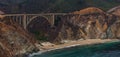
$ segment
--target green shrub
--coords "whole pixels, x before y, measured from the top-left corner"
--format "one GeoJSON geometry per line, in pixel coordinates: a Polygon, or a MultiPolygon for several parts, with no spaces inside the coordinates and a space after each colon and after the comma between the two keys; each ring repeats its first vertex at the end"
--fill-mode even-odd
{"type": "Polygon", "coordinates": [[[36,31],[32,32],[35,36],[36,39],[40,41],[48,41],[48,37],[44,36],[44,33],[36,31]]]}

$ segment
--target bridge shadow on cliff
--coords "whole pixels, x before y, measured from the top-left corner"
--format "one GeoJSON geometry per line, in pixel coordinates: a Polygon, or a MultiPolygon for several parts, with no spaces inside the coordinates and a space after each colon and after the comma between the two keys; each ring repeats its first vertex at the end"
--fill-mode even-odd
{"type": "Polygon", "coordinates": [[[48,20],[43,17],[38,17],[34,19],[28,24],[27,29],[29,32],[33,33],[38,40],[45,41],[53,41],[57,36],[59,31],[60,31],[62,24],[62,22],[61,17],[57,16],[56,18],[55,16],[55,21],[54,26],[51,27],[51,25],[48,20]]]}

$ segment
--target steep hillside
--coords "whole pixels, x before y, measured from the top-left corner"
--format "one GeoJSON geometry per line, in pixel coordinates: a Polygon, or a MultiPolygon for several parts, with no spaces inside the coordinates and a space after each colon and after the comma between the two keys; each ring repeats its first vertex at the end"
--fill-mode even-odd
{"type": "MultiPolygon", "coordinates": [[[[70,12],[82,9],[88,7],[95,7],[100,8],[106,11],[107,10],[113,7],[120,5],[120,3],[119,5],[120,1],[118,0],[56,0],[58,1],[54,0],[49,1],[45,0],[44,1],[42,0],[37,1],[39,0],[35,0],[38,2],[35,2],[35,1],[31,3],[30,2],[28,3],[29,2],[25,3],[30,5],[33,4],[35,4],[31,6],[35,7],[30,9],[35,10],[37,13],[37,11],[46,12],[70,12]],[[34,5],[40,5],[38,6],[36,7],[36,6],[34,5]],[[43,4],[44,2],[45,4],[46,5],[43,4]],[[36,8],[37,9],[36,10],[34,9],[36,8]],[[38,4],[40,3],[41,5],[38,4]],[[39,7],[39,10],[37,10],[38,9],[39,7]]],[[[29,5],[28,7],[30,7],[29,5]]]]}
{"type": "Polygon", "coordinates": [[[120,0],[84,0],[86,1],[88,5],[100,8],[106,11],[107,10],[108,10],[113,7],[120,5],[120,0]]]}
{"type": "Polygon", "coordinates": [[[75,16],[69,16],[69,18],[64,18],[66,19],[62,20],[66,22],[62,23],[61,29],[58,33],[58,35],[55,40],[55,43],[57,40],[57,42],[61,40],[62,41],[66,40],[70,40],[73,39],[71,40],[84,39],[93,39],[98,38],[102,39],[111,38],[120,38],[120,32],[119,34],[120,29],[119,24],[120,26],[119,21],[119,19],[120,17],[110,14],[105,13],[99,9],[94,7],[95,8],[90,9],[92,8],[88,8],[78,11],[72,13],[82,14],[83,15],[75,16]],[[93,9],[97,9],[96,11],[93,9]]]}
{"type": "Polygon", "coordinates": [[[115,6],[117,7],[112,8],[106,12],[109,12],[107,13],[113,14],[119,16],[120,16],[120,6],[115,6]]]}
{"type": "Polygon", "coordinates": [[[76,14],[78,15],[68,15],[59,17],[57,21],[57,23],[58,25],[53,26],[55,27],[50,27],[50,23],[49,23],[43,18],[39,18],[39,20],[35,19],[37,20],[35,20],[36,22],[33,22],[33,25],[35,26],[31,27],[31,31],[32,30],[36,29],[38,34],[37,35],[41,36],[41,34],[43,38],[41,40],[41,37],[38,37],[38,38],[40,41],[43,40],[47,39],[46,40],[48,41],[57,43],[60,42],[64,42],[64,40],[71,40],[86,39],[94,39],[98,38],[100,39],[115,38],[120,38],[120,26],[119,28],[120,23],[119,20],[120,22],[119,16],[116,16],[112,14],[109,14],[98,8],[94,7],[91,7],[87,8],[77,11],[71,13],[76,14]],[[40,23],[37,23],[38,22],[36,21],[40,21],[40,23]],[[79,15],[77,14],[81,14],[79,15]],[[60,21],[59,19],[60,18],[60,21]],[[36,24],[36,27],[35,25],[36,24]]]}
{"type": "Polygon", "coordinates": [[[100,13],[104,13],[104,11],[98,8],[92,7],[90,7],[79,11],[71,12],[74,14],[78,14],[82,15],[89,14],[100,13]]]}
{"type": "Polygon", "coordinates": [[[70,12],[75,11],[88,7],[97,7],[102,9],[106,11],[111,8],[116,6],[120,5],[120,0],[27,0],[17,1],[18,2],[16,3],[15,3],[16,1],[14,0],[12,2],[12,0],[10,1],[6,0],[4,1],[0,0],[1,1],[0,4],[1,5],[4,7],[1,7],[1,10],[5,11],[6,10],[6,12],[11,13],[40,13],[55,12],[70,12]],[[5,8],[7,9],[3,9],[4,8],[5,8]]]}
{"type": "Polygon", "coordinates": [[[13,22],[12,23],[12,19],[10,22],[10,19],[9,19],[5,17],[6,18],[1,18],[0,21],[0,57],[23,57],[29,53],[31,53],[37,51],[37,49],[35,45],[36,41],[31,35],[30,37],[30,34],[19,26],[19,25],[13,22]]]}

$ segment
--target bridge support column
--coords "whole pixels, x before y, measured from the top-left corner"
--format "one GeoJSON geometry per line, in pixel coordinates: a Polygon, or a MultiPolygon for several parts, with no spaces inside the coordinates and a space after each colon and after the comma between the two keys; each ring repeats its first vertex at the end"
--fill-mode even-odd
{"type": "Polygon", "coordinates": [[[54,27],[55,17],[54,13],[51,17],[51,27],[54,27]]]}
{"type": "Polygon", "coordinates": [[[28,16],[24,15],[23,18],[23,25],[24,29],[26,29],[27,23],[26,17],[28,16]]]}
{"type": "Polygon", "coordinates": [[[21,16],[19,20],[20,24],[21,26],[22,24],[22,18],[21,16]]]}

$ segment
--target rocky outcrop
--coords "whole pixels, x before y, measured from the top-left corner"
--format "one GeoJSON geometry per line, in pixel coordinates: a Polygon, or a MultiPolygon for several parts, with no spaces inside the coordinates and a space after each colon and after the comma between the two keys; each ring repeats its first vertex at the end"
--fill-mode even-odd
{"type": "Polygon", "coordinates": [[[72,14],[78,14],[83,15],[88,14],[101,13],[101,14],[105,12],[100,9],[95,7],[89,7],[84,9],[83,9],[79,11],[72,12],[72,14]]]}
{"type": "Polygon", "coordinates": [[[107,11],[108,13],[113,14],[117,16],[120,16],[120,6],[116,6],[118,7],[115,7],[107,11]]]}
{"type": "Polygon", "coordinates": [[[37,51],[37,49],[35,45],[36,41],[31,35],[30,37],[30,34],[22,28],[16,23],[6,17],[5,17],[1,19],[0,20],[0,57],[22,57],[26,54],[31,53],[37,51]]]}
{"type": "Polygon", "coordinates": [[[80,14],[78,15],[73,16],[75,15],[73,15],[69,16],[68,14],[68,17],[63,19],[64,24],[63,22],[61,28],[62,29],[58,32],[58,36],[56,38],[55,42],[57,42],[61,40],[61,41],[64,40],[70,40],[85,39],[93,39],[98,38],[102,39],[111,38],[120,38],[120,34],[119,29],[120,31],[119,24],[120,26],[119,20],[120,22],[120,17],[110,14],[108,14],[101,10],[97,8],[91,7],[93,8],[89,8],[74,12],[72,13],[76,14],[80,14]]]}
{"type": "Polygon", "coordinates": [[[58,42],[62,42],[64,40],[71,40],[86,39],[93,39],[98,38],[102,39],[111,38],[118,38],[120,37],[119,33],[120,34],[119,32],[120,28],[119,30],[119,25],[120,17],[117,15],[109,13],[107,13],[98,8],[92,7],[91,7],[78,11],[72,12],[72,15],[70,12],[69,15],[61,16],[58,17],[60,18],[56,17],[55,18],[55,25],[52,27],[51,27],[49,22],[45,19],[44,18],[40,18],[36,19],[33,23],[33,28],[32,26],[31,30],[35,30],[34,29],[38,31],[38,32],[42,32],[42,35],[46,37],[47,37],[47,41],[58,43],[58,42]],[[40,22],[37,22],[38,21],[40,22]]]}

